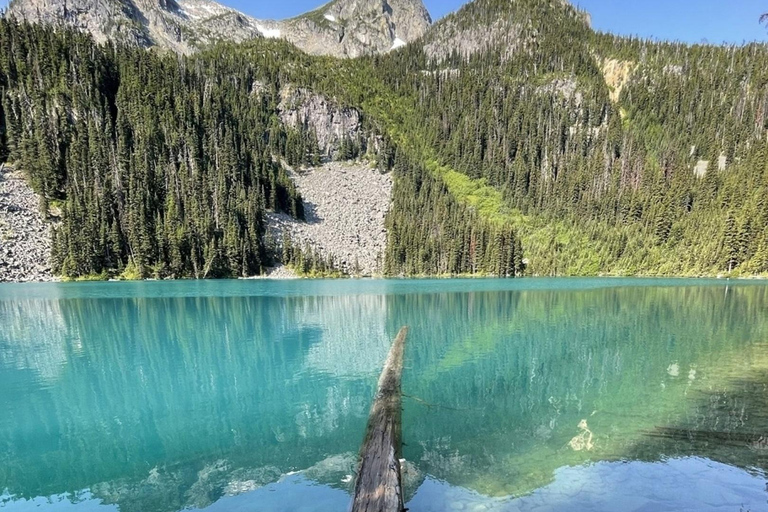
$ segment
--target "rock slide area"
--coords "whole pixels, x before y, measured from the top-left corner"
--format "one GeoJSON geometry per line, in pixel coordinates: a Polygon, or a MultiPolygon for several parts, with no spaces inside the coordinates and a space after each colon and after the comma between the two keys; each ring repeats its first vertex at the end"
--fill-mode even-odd
{"type": "MultiPolygon", "coordinates": [[[[350,274],[373,276],[381,273],[387,238],[385,219],[391,203],[392,181],[391,175],[382,173],[365,163],[331,162],[320,167],[291,173],[304,201],[306,221],[302,222],[282,213],[267,213],[268,237],[279,251],[282,247],[285,233],[289,235],[294,244],[303,248],[307,245],[324,256],[332,256],[340,270],[350,274]]],[[[27,184],[21,172],[6,166],[0,166],[0,281],[18,282],[55,281],[50,266],[51,241],[50,226],[40,214],[39,198],[27,184]]],[[[268,278],[289,278],[295,275],[284,266],[268,270],[268,278]]]]}
{"type": "Polygon", "coordinates": [[[43,220],[40,210],[38,197],[26,183],[21,172],[0,164],[0,281],[28,282],[33,281],[54,281],[50,266],[50,255],[51,249],[50,226],[43,220]]]}
{"type": "Polygon", "coordinates": [[[360,275],[369,276],[380,274],[387,240],[385,218],[391,204],[392,180],[391,175],[383,174],[364,163],[332,162],[317,168],[293,173],[293,178],[304,200],[306,222],[301,222],[283,213],[267,213],[268,234],[279,251],[282,247],[285,232],[289,235],[293,244],[303,248],[306,244],[324,256],[332,256],[342,271],[356,275],[356,266],[360,275]]]}

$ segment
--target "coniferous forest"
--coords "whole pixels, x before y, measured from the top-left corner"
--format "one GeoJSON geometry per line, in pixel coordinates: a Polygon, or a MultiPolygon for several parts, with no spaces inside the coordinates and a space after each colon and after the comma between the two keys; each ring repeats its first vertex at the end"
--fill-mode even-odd
{"type": "Polygon", "coordinates": [[[66,277],[99,274],[111,269],[144,275],[210,277],[253,275],[264,265],[263,212],[266,207],[302,217],[301,199],[273,155],[286,155],[287,134],[270,115],[269,99],[252,102],[249,93],[256,72],[274,84],[277,65],[261,66],[207,59],[188,60],[124,47],[98,47],[85,35],[4,21],[0,22],[4,127],[3,146],[8,159],[24,169],[33,188],[60,212],[61,223],[54,233],[54,268],[66,277]]]}
{"type": "MultiPolygon", "coordinates": [[[[89,35],[0,19],[0,159],[21,169],[44,202],[43,209],[56,220],[53,255],[55,272],[65,276],[110,275],[169,277],[233,277],[259,274],[270,258],[264,243],[264,211],[281,211],[302,219],[303,204],[282,163],[317,163],[317,142],[310,132],[287,129],[276,116],[279,91],[286,83],[304,87],[362,111],[367,129],[383,140],[376,157],[380,171],[394,173],[393,205],[387,220],[388,240],[383,267],[386,275],[747,275],[768,273],[768,47],[756,44],[737,47],[654,42],[595,33],[578,10],[555,0],[478,0],[437,24],[424,40],[385,55],[348,60],[306,56],[287,43],[261,40],[238,45],[221,43],[192,57],[93,42],[89,35]],[[444,43],[468,27],[496,26],[497,19],[510,22],[502,31],[488,30],[486,39],[469,49],[444,43]],[[265,92],[253,94],[257,81],[265,92]]],[[[344,158],[363,154],[351,141],[342,152],[344,158]]]]}

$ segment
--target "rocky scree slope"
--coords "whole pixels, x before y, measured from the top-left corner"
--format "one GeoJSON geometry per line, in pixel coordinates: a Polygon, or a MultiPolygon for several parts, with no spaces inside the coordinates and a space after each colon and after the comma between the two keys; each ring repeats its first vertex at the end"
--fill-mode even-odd
{"type": "Polygon", "coordinates": [[[143,47],[157,47],[189,54],[208,44],[218,41],[240,42],[261,37],[286,39],[310,54],[343,57],[354,57],[366,54],[383,53],[412,41],[424,34],[431,24],[431,19],[421,0],[336,0],[312,12],[285,21],[259,20],[210,0],[13,0],[6,15],[34,22],[66,25],[91,33],[98,42],[111,40],[143,47]]]}
{"type": "MultiPolygon", "coordinates": [[[[316,135],[321,159],[327,163],[321,166],[291,172],[291,178],[302,196],[306,220],[302,222],[286,214],[272,212],[267,214],[267,246],[273,246],[276,258],[280,261],[286,235],[290,238],[292,243],[303,250],[309,248],[326,259],[332,258],[339,270],[347,274],[376,275],[381,273],[386,240],[385,217],[390,208],[393,183],[391,175],[383,174],[366,163],[354,162],[338,162],[344,140],[364,142],[364,152],[372,156],[381,150],[381,138],[365,131],[361,112],[357,109],[337,105],[327,97],[289,84],[281,89],[277,112],[282,123],[290,128],[307,127],[316,135]]],[[[279,273],[269,277],[284,277],[279,273]]]]}
{"type": "Polygon", "coordinates": [[[383,256],[387,241],[385,219],[391,203],[392,183],[391,175],[383,174],[364,163],[342,162],[332,162],[320,167],[291,173],[304,201],[306,222],[302,222],[282,213],[267,213],[268,235],[278,252],[283,247],[285,236],[289,236],[293,245],[303,249],[307,246],[325,257],[331,256],[340,270],[348,274],[376,275],[381,273],[383,256]]]}
{"type": "Polygon", "coordinates": [[[40,214],[39,199],[27,184],[20,173],[0,164],[0,281],[52,281],[53,277],[49,264],[51,247],[50,230],[40,214]]]}

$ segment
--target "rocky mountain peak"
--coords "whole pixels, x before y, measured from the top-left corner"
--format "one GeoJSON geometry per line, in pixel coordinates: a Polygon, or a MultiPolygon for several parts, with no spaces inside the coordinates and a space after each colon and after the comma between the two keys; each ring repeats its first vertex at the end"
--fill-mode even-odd
{"type": "Polygon", "coordinates": [[[576,32],[586,33],[590,26],[591,21],[589,15],[575,7],[567,0],[475,0],[466,4],[460,9],[438,21],[424,38],[423,44],[426,54],[433,61],[440,62],[456,54],[467,60],[478,54],[496,53],[503,62],[520,52],[533,52],[544,37],[560,37],[550,29],[565,24],[573,27],[576,32]]]}
{"type": "Polygon", "coordinates": [[[322,54],[325,47],[334,47],[336,56],[354,57],[366,54],[388,52],[420,37],[425,33],[431,24],[431,18],[421,0],[335,0],[318,9],[285,22],[285,37],[304,50],[313,54],[322,54]]]}
{"type": "Polygon", "coordinates": [[[212,42],[226,40],[238,42],[259,37],[284,38],[308,53],[349,57],[373,53],[383,53],[421,37],[431,25],[431,19],[421,0],[335,0],[309,13],[284,21],[261,20],[251,17],[211,0],[12,0],[7,15],[34,22],[58,24],[62,23],[89,32],[100,42],[111,40],[147,47],[160,47],[188,54],[212,42]]]}

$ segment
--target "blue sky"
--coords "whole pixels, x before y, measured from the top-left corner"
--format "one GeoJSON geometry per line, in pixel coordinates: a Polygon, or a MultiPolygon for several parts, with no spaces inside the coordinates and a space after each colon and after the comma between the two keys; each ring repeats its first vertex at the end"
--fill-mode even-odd
{"type": "MultiPolygon", "coordinates": [[[[627,35],[636,35],[689,42],[738,43],[757,40],[768,43],[768,28],[759,25],[758,20],[760,13],[768,11],[768,0],[571,0],[574,4],[591,13],[594,27],[600,30],[627,35]]],[[[281,1],[267,0],[218,0],[255,17],[278,19],[294,16],[319,6],[324,0],[285,0],[281,1]]],[[[461,6],[465,0],[424,0],[433,18],[437,19],[461,6]]],[[[0,6],[7,4],[7,0],[0,0],[0,6]]]]}
{"type": "Polygon", "coordinates": [[[573,0],[572,3],[592,14],[593,27],[599,30],[628,35],[638,35],[660,39],[677,40],[696,43],[705,40],[711,43],[741,43],[745,41],[768,41],[768,28],[759,24],[760,13],[768,12],[768,1],[763,0],[573,0]]]}

